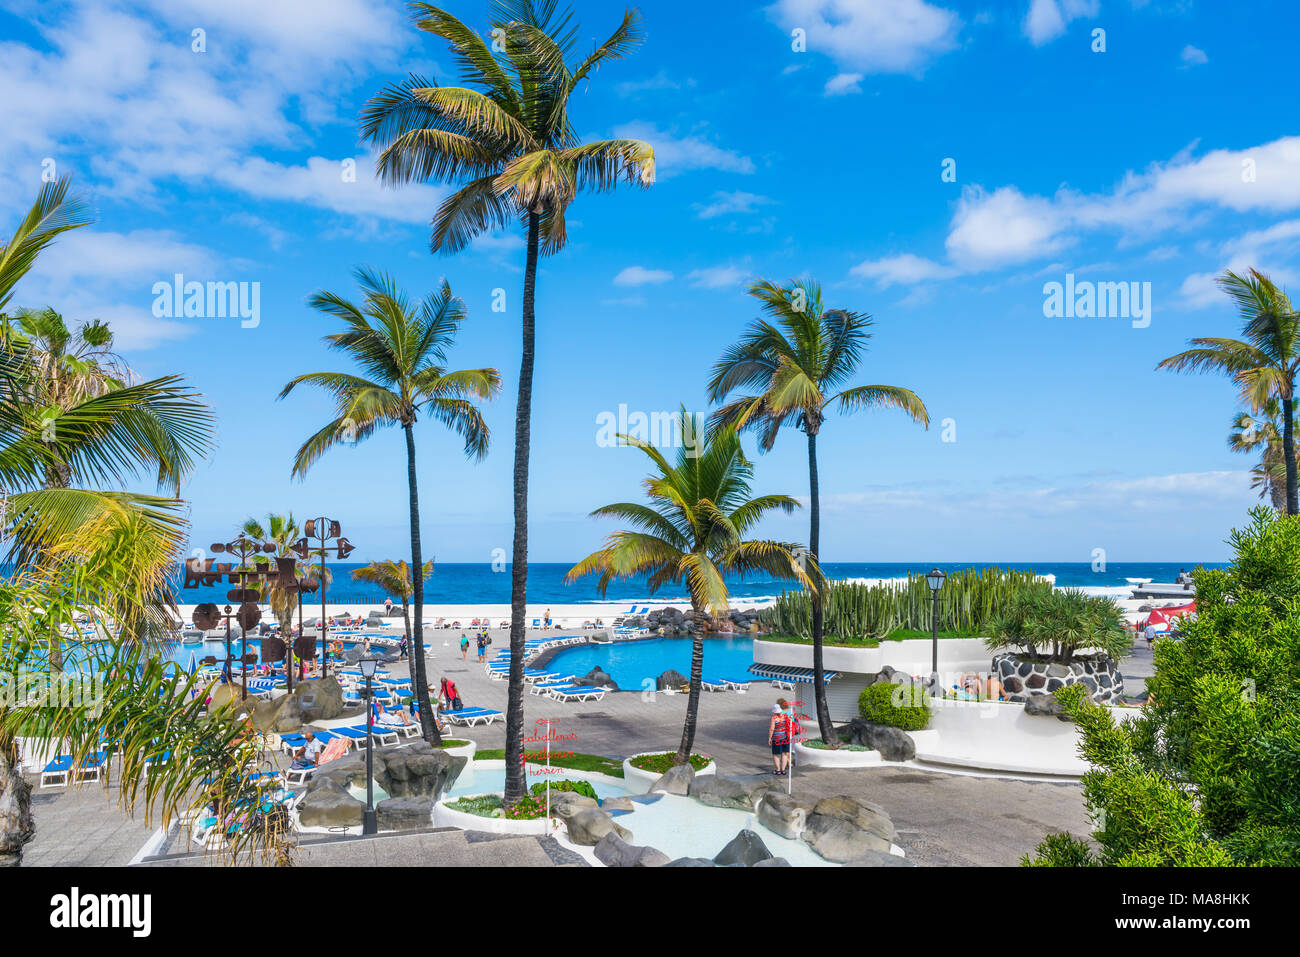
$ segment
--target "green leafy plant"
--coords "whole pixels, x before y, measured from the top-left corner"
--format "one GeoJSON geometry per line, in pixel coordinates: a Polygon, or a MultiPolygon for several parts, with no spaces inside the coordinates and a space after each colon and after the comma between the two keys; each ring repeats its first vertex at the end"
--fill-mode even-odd
{"type": "Polygon", "coordinates": [[[1096,851],[1084,855],[1077,840],[1056,836],[1043,842],[1026,864],[1144,866],[1300,865],[1300,599],[1300,520],[1262,507],[1252,510],[1249,525],[1229,536],[1237,557],[1230,569],[1196,570],[1197,616],[1183,623],[1181,640],[1159,640],[1154,648],[1155,674],[1146,681],[1151,700],[1139,719],[1116,723],[1112,711],[1081,698],[1069,705],[1081,731],[1080,753],[1093,767],[1082,779],[1085,800],[1095,822],[1096,851]]]}
{"type": "Polygon", "coordinates": [[[872,723],[896,727],[906,731],[924,730],[930,719],[929,697],[923,687],[911,685],[897,684],[880,681],[864,688],[859,697],[859,713],[866,720],[872,723]]]}
{"type": "Polygon", "coordinates": [[[534,795],[544,795],[549,785],[549,790],[576,793],[595,800],[599,800],[597,793],[590,782],[579,780],[561,779],[548,782],[543,781],[533,784],[529,792],[534,795]]]}
{"type": "MultiPolygon", "coordinates": [[[[911,574],[906,581],[871,584],[837,581],[822,585],[826,643],[872,646],[882,640],[903,640],[908,637],[930,637],[933,609],[932,592],[924,576],[911,574]]],[[[1051,585],[1029,571],[989,569],[965,569],[948,575],[940,591],[938,606],[938,625],[941,636],[974,637],[1021,594],[1051,592],[1051,585]]],[[[811,642],[813,602],[807,591],[783,592],[772,606],[759,616],[760,627],[775,638],[788,637],[811,642]]]]}
{"type": "MultiPolygon", "coordinates": [[[[660,774],[665,773],[677,764],[675,752],[666,752],[653,754],[640,755],[631,759],[630,764],[637,769],[660,774]]],[[[689,759],[690,766],[697,772],[701,770],[713,761],[711,756],[702,754],[692,754],[689,759]]]]}
{"type": "Polygon", "coordinates": [[[1125,627],[1122,614],[1114,600],[1103,596],[1092,596],[1076,589],[1031,591],[1014,596],[1006,608],[990,622],[986,643],[991,651],[1006,645],[1016,648],[1033,660],[1069,664],[1081,650],[1093,649],[1116,659],[1124,658],[1131,651],[1132,637],[1125,627]]]}

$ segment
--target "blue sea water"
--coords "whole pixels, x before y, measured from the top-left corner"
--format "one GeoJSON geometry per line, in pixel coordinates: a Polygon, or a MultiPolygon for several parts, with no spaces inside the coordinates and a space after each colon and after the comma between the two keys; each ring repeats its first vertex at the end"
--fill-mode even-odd
{"type": "MultiPolygon", "coordinates": [[[[612,582],[603,598],[593,577],[569,584],[563,580],[572,565],[565,563],[534,563],[529,566],[527,587],[529,604],[570,604],[606,602],[614,606],[688,600],[684,587],[670,584],[651,596],[644,577],[612,582]]],[[[948,574],[967,568],[994,568],[1031,570],[1039,575],[1054,576],[1056,586],[1114,590],[1127,585],[1127,578],[1143,578],[1170,583],[1182,568],[1190,570],[1197,564],[1190,560],[1184,563],[1111,563],[1098,572],[1088,563],[1001,562],[987,563],[937,563],[948,574]]],[[[426,586],[426,604],[508,604],[511,599],[510,567],[487,564],[448,564],[438,565],[426,586]]],[[[895,579],[927,572],[935,565],[928,563],[826,563],[823,567],[828,576],[835,579],[895,579]]],[[[328,593],[330,603],[382,604],[386,594],[381,588],[351,579],[350,571],[363,565],[356,563],[338,563],[330,566],[334,577],[328,593]]],[[[790,583],[762,576],[729,582],[732,596],[741,599],[771,599],[790,587],[790,583]]],[[[225,583],[180,591],[181,577],[177,578],[178,599],[185,604],[203,602],[226,603],[226,592],[234,586],[225,583]]],[[[307,608],[319,607],[319,593],[306,599],[307,608]]],[[[1206,567],[1222,567],[1221,563],[1210,563],[1206,567]]]]}

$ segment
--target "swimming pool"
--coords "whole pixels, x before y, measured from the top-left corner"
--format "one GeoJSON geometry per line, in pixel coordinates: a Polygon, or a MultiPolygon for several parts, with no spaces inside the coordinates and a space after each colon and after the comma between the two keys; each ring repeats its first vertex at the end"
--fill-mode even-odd
{"type": "MultiPolygon", "coordinates": [[[[688,638],[655,638],[643,640],[584,645],[562,650],[549,661],[545,670],[583,676],[597,666],[610,675],[622,690],[654,690],[656,677],[671,668],[689,678],[693,640],[688,638]]],[[[709,637],[704,642],[703,675],[707,678],[745,678],[753,661],[752,638],[743,637],[709,637]]]]}

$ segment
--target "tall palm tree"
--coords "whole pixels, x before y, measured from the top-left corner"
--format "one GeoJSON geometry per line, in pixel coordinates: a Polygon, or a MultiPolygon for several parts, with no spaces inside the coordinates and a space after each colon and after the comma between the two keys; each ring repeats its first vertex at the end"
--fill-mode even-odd
{"type": "Polygon", "coordinates": [[[565,577],[569,582],[590,574],[600,575],[598,586],[603,597],[613,579],[649,574],[648,587],[652,594],[669,583],[686,586],[695,613],[688,706],[682,737],[673,763],[685,764],[692,754],[701,685],[706,616],[714,621],[728,612],[729,592],[725,577],[761,572],[782,579],[795,581],[815,592],[816,564],[800,561],[796,544],[745,538],[766,514],[777,509],[788,513],[798,506],[797,500],[785,495],[752,496],[752,464],[745,458],[735,429],[726,426],[693,449],[682,443],[672,463],[656,448],[634,437],[619,436],[646,453],[656,471],[643,482],[649,504],[617,503],[594,510],[593,516],[618,518],[630,523],[632,529],[610,534],[604,547],[576,564],[565,577]]]}
{"type": "Polygon", "coordinates": [[[507,714],[505,801],[509,807],[523,797],[526,787],[523,769],[523,652],[526,608],[528,483],[534,350],[536,273],[539,256],[559,251],[567,241],[566,213],[578,192],[612,190],[620,180],[647,188],[654,181],[654,150],[642,141],[621,138],[581,143],[568,115],[571,95],[605,62],[627,57],[643,39],[639,12],[628,9],[616,31],[584,57],[575,54],[580,28],[568,10],[558,11],[556,0],[495,0],[490,41],[446,11],[427,3],[412,3],[416,27],[445,41],[463,85],[448,87],[415,75],[374,95],[361,113],[361,133],[380,148],[376,174],[390,186],[427,180],[458,183],[462,187],[442,204],[433,218],[431,249],[454,254],[477,236],[518,220],[526,236],[522,300],[522,354],[517,402],[513,483],[514,528],[512,562],[511,660],[507,714]]]}
{"type": "MultiPolygon", "coordinates": [[[[404,561],[382,560],[372,562],[368,565],[352,571],[352,578],[379,586],[387,593],[397,595],[401,601],[407,644],[413,658],[423,649],[418,649],[413,636],[409,612],[409,605],[415,589],[410,566],[404,561]]],[[[432,575],[434,568],[433,559],[425,562],[422,579],[426,580],[432,575]]]]}
{"type": "MultiPolygon", "coordinates": [[[[843,414],[878,407],[898,409],[928,428],[929,418],[925,405],[913,391],[898,386],[872,385],[846,387],[857,371],[871,335],[872,317],[841,309],[825,309],[819,283],[799,280],[783,287],[767,280],[756,280],[748,293],[759,301],[764,318],[757,320],[715,364],[709,384],[710,401],[721,402],[741,391],[711,417],[713,425],[758,431],[760,450],[770,451],[782,426],[794,425],[806,434],[810,496],[809,558],[818,561],[820,540],[820,515],[817,440],[831,406],[843,414]]],[[[832,748],[838,745],[826,700],[823,658],[823,610],[820,595],[811,595],[814,689],[817,717],[823,741],[832,748]]]]}
{"type": "Polygon", "coordinates": [[[1300,318],[1286,294],[1265,275],[1252,268],[1244,277],[1228,269],[1216,282],[1236,304],[1243,323],[1243,340],[1218,337],[1193,338],[1190,343],[1196,347],[1162,360],[1156,368],[1178,371],[1216,371],[1228,375],[1240,389],[1242,397],[1252,411],[1259,412],[1266,407],[1270,399],[1276,399],[1281,405],[1282,466],[1285,478],[1285,512],[1290,515],[1300,514],[1297,484],[1297,466],[1294,422],[1296,377],[1300,367],[1300,318]]]}
{"type": "Polygon", "coordinates": [[[89,204],[84,197],[71,193],[71,180],[66,177],[44,184],[32,207],[18,226],[10,240],[0,247],[0,315],[10,303],[13,286],[31,267],[40,253],[66,231],[88,225],[93,221],[89,204]]]}
{"type": "Polygon", "coordinates": [[[1283,459],[1279,402],[1273,397],[1257,413],[1241,412],[1234,416],[1228,440],[1229,449],[1239,452],[1253,452],[1259,450],[1261,454],[1260,461],[1251,471],[1252,478],[1251,487],[1260,491],[1260,498],[1267,498],[1276,510],[1284,513],[1286,501],[1286,474],[1283,459]]]}
{"type": "MultiPolygon", "coordinates": [[[[406,440],[412,567],[423,569],[414,427],[422,412],[462,437],[466,456],[480,461],[488,451],[490,433],[474,400],[491,399],[500,390],[500,375],[494,367],[449,371],[444,364],[466,313],[464,303],[453,295],[448,282],[416,304],[397,288],[390,276],[361,267],[354,272],[365,297],[361,307],[332,292],[320,291],[309,299],[311,306],[346,323],[344,331],[326,336],[324,342],[351,357],[366,375],[326,372],[306,373],[290,381],[279,394],[282,399],[301,383],[319,386],[334,398],[337,416],[300,446],[292,470],[300,478],[329,449],[341,443],[358,443],[385,426],[401,426],[406,440]]],[[[414,581],[414,619],[421,638],[412,644],[412,670],[424,738],[435,744],[441,740],[431,716],[424,656],[422,652],[423,576],[414,581]]]]}

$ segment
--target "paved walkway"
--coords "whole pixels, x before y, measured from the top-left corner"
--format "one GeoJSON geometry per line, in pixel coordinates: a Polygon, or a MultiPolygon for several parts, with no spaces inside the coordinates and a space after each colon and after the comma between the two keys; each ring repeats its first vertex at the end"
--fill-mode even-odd
{"type": "MultiPolygon", "coordinates": [[[[1086,834],[1088,827],[1079,786],[940,773],[898,766],[855,770],[809,770],[796,773],[796,788],[816,796],[850,792],[880,804],[889,812],[899,831],[899,842],[920,865],[1013,865],[1049,833],[1065,830],[1086,834]]],[[[642,751],[675,749],[680,739],[687,696],[622,692],[608,694],[601,702],[565,703],[525,694],[525,734],[532,732],[540,718],[554,718],[558,732],[578,735],[564,749],[619,758],[642,751]]],[[[142,847],[152,830],[127,818],[114,804],[117,789],[90,785],[78,791],[36,793],[37,836],[26,852],[27,864],[124,864],[142,847]]],[[[754,683],[748,693],[703,693],[700,703],[695,751],[713,754],[722,774],[732,775],[763,774],[771,770],[766,731],[772,703],[782,694],[765,683],[754,683]]],[[[437,638],[430,642],[429,683],[435,689],[443,674],[455,680],[465,705],[506,710],[507,682],[490,680],[473,658],[464,662],[455,646],[460,632],[447,632],[445,649],[437,638]]],[[[487,862],[495,854],[518,853],[521,866],[545,863],[521,845],[513,851],[438,838],[450,860],[487,862]]],[[[344,863],[352,855],[392,853],[408,860],[408,851],[372,839],[370,849],[311,847],[302,863],[344,863]]],[[[475,740],[480,749],[504,748],[504,720],[486,727],[453,730],[454,736],[475,740]]],[[[508,646],[505,634],[497,630],[491,651],[508,646]]],[[[444,863],[440,856],[424,857],[420,863],[444,863]]],[[[389,665],[396,674],[405,671],[405,664],[389,665]]]]}

